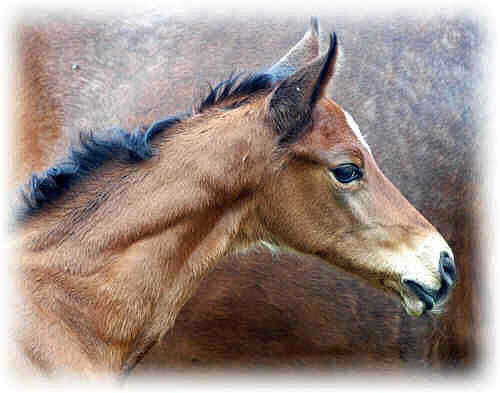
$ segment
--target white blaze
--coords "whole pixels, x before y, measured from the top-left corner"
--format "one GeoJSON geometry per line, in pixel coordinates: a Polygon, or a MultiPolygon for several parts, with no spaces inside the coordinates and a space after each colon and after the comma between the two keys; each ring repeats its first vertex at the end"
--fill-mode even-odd
{"type": "Polygon", "coordinates": [[[360,130],[358,125],[352,117],[347,111],[343,110],[347,123],[358,139],[361,143],[364,148],[372,155],[371,149],[370,148],[362,134],[360,130]]]}

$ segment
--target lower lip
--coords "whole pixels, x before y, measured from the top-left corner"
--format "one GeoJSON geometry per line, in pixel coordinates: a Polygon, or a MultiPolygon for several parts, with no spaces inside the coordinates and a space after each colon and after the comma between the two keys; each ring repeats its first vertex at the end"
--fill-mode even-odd
{"type": "Polygon", "coordinates": [[[409,315],[417,317],[422,315],[424,311],[425,307],[423,307],[423,303],[419,300],[417,301],[422,304],[418,310],[410,309],[406,300],[398,289],[395,288],[395,284],[391,281],[385,280],[380,280],[381,284],[386,292],[393,295],[399,299],[403,304],[405,310],[409,315]]]}
{"type": "Polygon", "coordinates": [[[421,307],[420,309],[416,311],[408,308],[408,307],[405,301],[404,304],[404,306],[407,313],[412,316],[417,317],[421,316],[423,313],[425,309],[425,307],[421,307]]]}

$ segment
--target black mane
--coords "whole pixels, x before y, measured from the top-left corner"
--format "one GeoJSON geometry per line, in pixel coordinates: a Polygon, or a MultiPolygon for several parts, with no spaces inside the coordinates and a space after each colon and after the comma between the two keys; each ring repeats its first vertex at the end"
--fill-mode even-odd
{"type": "MultiPolygon", "coordinates": [[[[210,92],[204,100],[202,100],[198,108],[199,113],[204,111],[204,110],[220,103],[229,98],[247,96],[259,91],[267,89],[271,87],[275,81],[274,75],[262,72],[248,74],[242,81],[238,83],[238,80],[242,74],[241,73],[237,75],[221,82],[214,87],[209,85],[210,92]]],[[[235,107],[234,104],[231,108],[235,107]]]]}
{"type": "MultiPolygon", "coordinates": [[[[150,142],[155,136],[192,115],[189,111],[178,115],[171,116],[154,123],[147,129],[143,128],[128,132],[118,127],[110,129],[100,133],[86,132],[80,133],[79,144],[71,148],[65,159],[48,169],[40,175],[32,174],[26,184],[21,188],[22,206],[17,209],[15,220],[20,221],[34,215],[44,207],[51,204],[56,200],[74,184],[106,163],[115,160],[125,161],[131,164],[147,160],[153,156],[150,142]]],[[[249,74],[239,82],[241,74],[232,76],[213,87],[209,85],[210,89],[209,93],[198,106],[197,111],[201,113],[213,106],[221,103],[226,99],[246,96],[271,87],[275,79],[272,74],[261,72],[249,74]]],[[[239,101],[226,109],[234,108],[244,101],[239,101]]]]}

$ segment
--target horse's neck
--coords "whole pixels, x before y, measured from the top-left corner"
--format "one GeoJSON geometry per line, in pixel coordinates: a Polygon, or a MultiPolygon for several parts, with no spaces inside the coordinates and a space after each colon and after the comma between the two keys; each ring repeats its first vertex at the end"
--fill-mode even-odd
{"type": "MultiPolygon", "coordinates": [[[[35,247],[39,233],[27,235],[29,247],[22,255],[21,273],[27,299],[23,319],[32,321],[41,328],[26,329],[21,339],[30,352],[35,344],[41,347],[29,355],[35,358],[41,354],[46,358],[38,360],[48,369],[64,367],[92,372],[117,372],[124,367],[131,367],[146,349],[172,326],[179,311],[194,292],[202,278],[222,256],[234,249],[252,243],[254,235],[244,231],[248,227],[256,227],[257,223],[250,223],[254,206],[252,194],[243,192],[249,187],[241,180],[250,177],[242,164],[240,170],[235,170],[232,163],[218,164],[219,177],[213,176],[216,181],[237,184],[240,190],[232,185],[232,192],[225,196],[212,184],[209,189],[186,189],[186,185],[207,184],[192,177],[208,169],[199,166],[189,178],[171,181],[168,195],[164,195],[159,185],[170,182],[168,177],[177,164],[182,171],[184,165],[173,160],[169,172],[164,175],[161,183],[151,177],[141,183],[134,183],[112,201],[107,200],[87,223],[80,223],[71,229],[71,235],[51,242],[48,236],[44,247],[35,247]],[[166,202],[162,198],[168,200],[171,216],[159,209],[166,202]],[[113,211],[113,204],[126,206],[123,213],[113,211]],[[136,198],[146,194],[149,198],[136,198]],[[167,220],[158,223],[159,217],[167,220]]],[[[215,157],[228,157],[224,152],[210,152],[210,145],[204,144],[204,156],[198,156],[198,162],[208,162],[215,157]]],[[[240,151],[234,160],[256,160],[250,151],[240,151]]],[[[45,231],[56,233],[50,228],[45,231]]]]}
{"type": "MultiPolygon", "coordinates": [[[[55,270],[38,262],[36,253],[25,255],[20,280],[24,289],[25,298],[22,305],[22,326],[29,326],[22,334],[22,341],[43,369],[49,370],[64,367],[91,372],[118,372],[125,364],[134,364],[133,358],[137,356],[151,343],[156,341],[172,326],[179,311],[194,292],[202,278],[238,241],[239,227],[247,216],[249,207],[246,201],[240,200],[231,207],[183,220],[169,229],[128,245],[101,268],[90,275],[78,275],[55,270]]],[[[57,249],[50,254],[47,250],[43,260],[57,259],[57,249]]],[[[73,254],[78,264],[79,250],[75,249],[73,254]]]]}

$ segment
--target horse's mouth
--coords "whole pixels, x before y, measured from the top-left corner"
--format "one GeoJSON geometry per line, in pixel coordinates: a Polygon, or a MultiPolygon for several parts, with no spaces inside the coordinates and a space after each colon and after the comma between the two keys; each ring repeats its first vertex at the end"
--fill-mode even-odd
{"type": "Polygon", "coordinates": [[[421,316],[427,309],[425,303],[416,297],[414,296],[402,296],[404,308],[409,315],[417,317],[421,316]]]}
{"type": "Polygon", "coordinates": [[[383,280],[382,284],[383,284],[386,290],[394,295],[399,298],[402,302],[406,312],[411,316],[418,317],[422,315],[426,310],[428,308],[424,302],[417,296],[412,292],[403,286],[398,284],[392,280],[383,280]]]}

